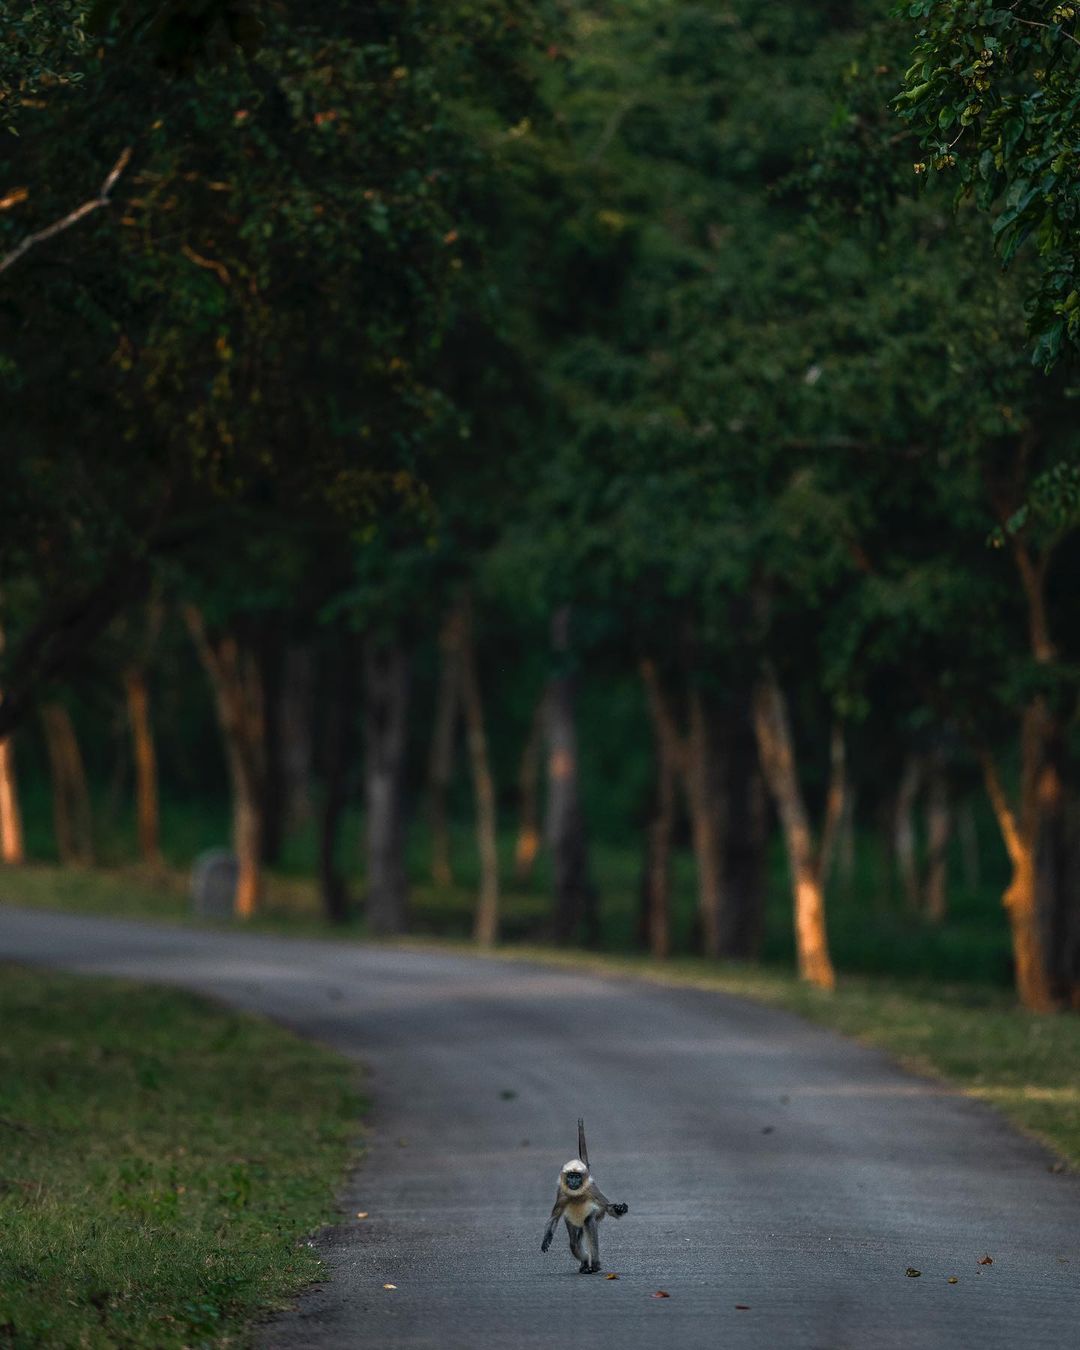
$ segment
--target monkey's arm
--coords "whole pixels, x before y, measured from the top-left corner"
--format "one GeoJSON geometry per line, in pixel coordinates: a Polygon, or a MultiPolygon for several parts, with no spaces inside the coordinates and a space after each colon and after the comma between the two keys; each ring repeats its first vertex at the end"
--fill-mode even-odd
{"type": "Polygon", "coordinates": [[[562,1215],[566,1205],[566,1201],[561,1192],[556,1195],[556,1200],[542,1240],[541,1251],[546,1252],[552,1243],[559,1220],[562,1215]]]}
{"type": "Polygon", "coordinates": [[[617,1218],[621,1217],[628,1212],[628,1205],[621,1203],[611,1203],[593,1183],[589,1189],[589,1193],[594,1201],[601,1206],[605,1214],[617,1218]]]}

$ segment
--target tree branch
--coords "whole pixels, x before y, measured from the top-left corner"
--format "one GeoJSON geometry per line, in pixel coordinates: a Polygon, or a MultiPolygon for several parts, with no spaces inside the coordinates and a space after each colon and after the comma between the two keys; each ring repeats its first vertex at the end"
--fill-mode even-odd
{"type": "Polygon", "coordinates": [[[40,230],[27,236],[10,252],[0,260],[0,273],[4,272],[33,247],[72,227],[87,215],[109,204],[111,191],[131,160],[132,148],[126,147],[105,179],[97,197],[86,201],[63,218],[40,230]]]}

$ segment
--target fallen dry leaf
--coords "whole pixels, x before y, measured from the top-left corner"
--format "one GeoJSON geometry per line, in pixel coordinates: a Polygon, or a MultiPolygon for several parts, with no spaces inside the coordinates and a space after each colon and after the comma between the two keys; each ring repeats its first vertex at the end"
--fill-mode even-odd
{"type": "Polygon", "coordinates": [[[616,1280],[620,1277],[615,1272],[610,1272],[605,1275],[606,1280],[616,1280]]]}
{"type": "Polygon", "coordinates": [[[948,1278],[947,1283],[954,1285],[958,1283],[958,1277],[953,1276],[948,1278]]]}
{"type": "Polygon", "coordinates": [[[993,1258],[987,1254],[984,1254],[979,1260],[978,1264],[983,1265],[989,1265],[993,1264],[993,1258]]]}
{"type": "Polygon", "coordinates": [[[668,1292],[661,1290],[657,1290],[652,1296],[653,1298],[662,1299],[666,1299],[670,1297],[668,1292]]]}
{"type": "Polygon", "coordinates": [[[910,1278],[917,1278],[921,1276],[921,1271],[912,1267],[908,1267],[904,1273],[910,1278]]]}
{"type": "Polygon", "coordinates": [[[383,1288],[386,1290],[397,1290],[397,1285],[390,1283],[384,1283],[383,1288]]]}
{"type": "Polygon", "coordinates": [[[366,1219],[368,1216],[368,1212],[364,1211],[361,1211],[356,1214],[357,1219],[366,1219]]]}
{"type": "Polygon", "coordinates": [[[750,1310],[750,1305],[736,1304],[734,1306],[736,1310],[750,1310]]]}

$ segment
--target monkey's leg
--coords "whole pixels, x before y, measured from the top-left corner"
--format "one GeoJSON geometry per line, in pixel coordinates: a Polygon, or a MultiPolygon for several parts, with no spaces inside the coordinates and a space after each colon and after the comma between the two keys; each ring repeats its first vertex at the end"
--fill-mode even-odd
{"type": "Polygon", "coordinates": [[[582,1273],[597,1273],[600,1269],[598,1233],[597,1218],[591,1214],[585,1221],[584,1232],[584,1246],[589,1258],[588,1262],[583,1261],[580,1271],[582,1273]]]}
{"type": "Polygon", "coordinates": [[[569,1236],[570,1250],[574,1258],[580,1262],[579,1273],[588,1273],[589,1258],[582,1245],[583,1229],[571,1223],[569,1219],[565,1220],[567,1231],[569,1236]]]}

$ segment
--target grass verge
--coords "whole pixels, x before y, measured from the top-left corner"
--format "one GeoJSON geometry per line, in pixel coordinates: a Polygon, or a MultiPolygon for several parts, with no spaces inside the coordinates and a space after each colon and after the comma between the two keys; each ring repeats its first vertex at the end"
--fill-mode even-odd
{"type": "Polygon", "coordinates": [[[319,1261],[301,1237],[333,1216],[333,1195],[350,1159],[360,1106],[349,1062],[264,1021],[218,1007],[185,993],[117,981],[4,966],[0,976],[0,1344],[15,1347],[148,1347],[241,1346],[249,1320],[319,1277],[319,1261]]]}

